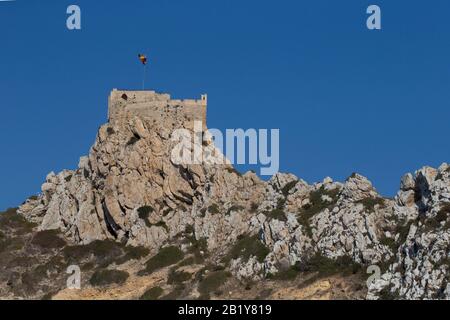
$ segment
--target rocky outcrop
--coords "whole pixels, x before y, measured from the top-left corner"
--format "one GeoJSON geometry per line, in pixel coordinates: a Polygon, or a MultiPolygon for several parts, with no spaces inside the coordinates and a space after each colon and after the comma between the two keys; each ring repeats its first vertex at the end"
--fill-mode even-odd
{"type": "Polygon", "coordinates": [[[450,168],[446,163],[437,169],[425,167],[415,172],[415,176],[408,174],[403,177],[401,183],[401,188],[395,198],[394,210],[397,232],[395,240],[391,245],[395,251],[395,256],[390,263],[386,272],[377,280],[373,282],[369,288],[368,298],[375,299],[382,297],[390,297],[412,299],[450,299],[449,275],[450,263],[449,259],[450,249],[450,223],[449,219],[450,211],[450,168]]]}
{"type": "MultiPolygon", "coordinates": [[[[124,244],[145,247],[154,253],[164,246],[180,242],[180,238],[189,234],[191,238],[182,240],[182,248],[188,250],[190,243],[204,241],[202,252],[212,263],[226,266],[239,281],[259,280],[291,270],[304,270],[311,259],[318,256],[334,261],[347,257],[360,266],[378,265],[384,274],[370,284],[368,298],[376,299],[388,296],[413,299],[449,298],[450,288],[447,284],[449,275],[450,228],[450,168],[445,163],[438,169],[426,167],[401,178],[400,190],[394,199],[382,198],[367,178],[355,173],[342,184],[327,177],[322,182],[310,184],[291,174],[278,173],[268,181],[263,181],[251,172],[241,175],[227,162],[220,164],[211,163],[178,164],[171,156],[177,142],[173,139],[174,129],[183,129],[194,135],[192,122],[180,117],[179,113],[164,109],[163,122],[132,112],[120,112],[119,107],[126,107],[131,99],[115,105],[114,118],[100,128],[88,156],[82,157],[76,170],[49,174],[42,186],[42,193],[36,198],[28,199],[18,210],[28,220],[39,225],[40,230],[60,230],[71,243],[88,244],[95,240],[111,239],[124,244]]],[[[218,159],[224,157],[207,136],[204,125],[203,139],[194,142],[198,148],[207,147],[211,154],[218,159]]]]}

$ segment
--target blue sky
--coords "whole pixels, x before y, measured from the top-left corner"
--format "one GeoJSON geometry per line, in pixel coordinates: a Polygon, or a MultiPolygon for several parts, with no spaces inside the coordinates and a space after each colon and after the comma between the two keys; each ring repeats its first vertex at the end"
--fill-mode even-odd
{"type": "Polygon", "coordinates": [[[368,177],[383,195],[394,196],[401,176],[424,165],[437,166],[450,159],[450,141],[448,133],[450,114],[450,24],[448,20],[450,2],[445,0],[423,1],[368,1],[300,0],[258,1],[219,0],[157,1],[18,0],[14,2],[0,2],[0,91],[1,95],[0,158],[0,209],[19,205],[27,196],[38,193],[47,173],[76,167],[80,156],[87,154],[99,126],[106,121],[107,97],[112,88],[140,89],[142,69],[136,59],[137,52],[148,52],[150,60],[148,86],[180,98],[199,97],[202,92],[208,92],[208,126],[215,128],[280,128],[280,171],[293,173],[309,182],[321,180],[327,175],[341,181],[355,171],[368,177]],[[66,27],[66,8],[71,4],[80,5],[82,12],[82,31],[69,31],[66,27]],[[366,27],[366,8],[371,4],[380,5],[382,12],[382,31],[369,31],[366,27]]]}

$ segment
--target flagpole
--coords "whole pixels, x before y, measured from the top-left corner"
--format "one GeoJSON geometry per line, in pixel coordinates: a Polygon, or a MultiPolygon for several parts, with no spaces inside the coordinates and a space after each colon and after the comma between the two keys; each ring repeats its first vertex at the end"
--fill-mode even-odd
{"type": "Polygon", "coordinates": [[[145,82],[146,68],[146,64],[144,64],[143,69],[143,81],[142,90],[145,90],[145,82]]]}

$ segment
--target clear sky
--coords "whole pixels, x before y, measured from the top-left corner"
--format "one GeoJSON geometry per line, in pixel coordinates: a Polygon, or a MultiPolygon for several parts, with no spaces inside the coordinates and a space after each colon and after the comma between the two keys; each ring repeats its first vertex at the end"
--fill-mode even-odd
{"type": "Polygon", "coordinates": [[[88,153],[100,125],[106,121],[108,95],[112,88],[140,89],[141,83],[141,68],[137,60],[137,52],[147,52],[150,60],[148,86],[178,98],[193,98],[208,92],[208,126],[215,128],[280,128],[280,171],[293,173],[309,182],[321,181],[326,175],[342,181],[355,171],[368,177],[383,195],[393,196],[398,188],[401,175],[426,165],[437,166],[450,159],[449,119],[450,115],[450,2],[446,0],[418,1],[312,0],[308,1],[218,0],[130,0],[124,1],[88,0],[18,0],[14,2],[0,2],[0,91],[1,95],[0,158],[0,209],[19,205],[26,197],[38,193],[48,171],[76,168],[79,157],[88,153]],[[382,31],[369,31],[366,27],[366,8],[371,4],[380,5],[382,12],[382,31]],[[82,12],[82,31],[69,31],[66,27],[66,9],[71,4],[80,5],[82,12]]]}

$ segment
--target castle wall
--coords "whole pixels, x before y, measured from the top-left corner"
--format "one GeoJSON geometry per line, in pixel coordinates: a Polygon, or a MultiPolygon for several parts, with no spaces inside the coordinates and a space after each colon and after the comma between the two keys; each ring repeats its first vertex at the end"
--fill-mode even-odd
{"type": "Polygon", "coordinates": [[[159,122],[169,125],[178,126],[192,127],[193,121],[202,121],[206,126],[206,117],[207,99],[206,95],[202,95],[202,99],[171,99],[170,95],[153,91],[127,91],[114,89],[111,93],[109,99],[108,118],[111,123],[129,115],[137,115],[148,121],[159,122]]]}

